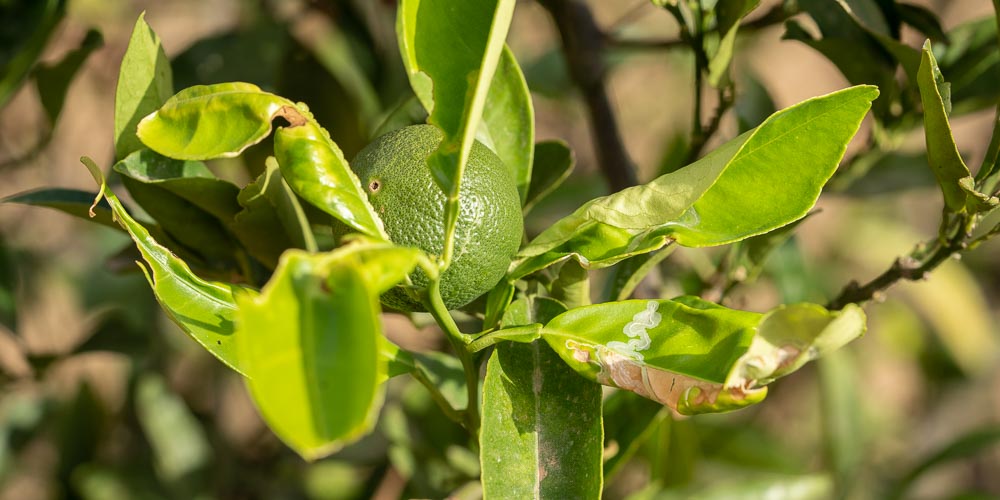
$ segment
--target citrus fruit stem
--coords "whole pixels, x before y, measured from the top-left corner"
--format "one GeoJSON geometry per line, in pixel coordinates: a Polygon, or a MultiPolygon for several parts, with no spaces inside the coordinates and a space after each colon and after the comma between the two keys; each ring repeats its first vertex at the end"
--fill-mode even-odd
{"type": "Polygon", "coordinates": [[[468,346],[473,336],[462,333],[446,308],[440,292],[440,280],[436,279],[431,281],[425,306],[436,321],[442,328],[463,366],[467,390],[467,407],[464,413],[465,419],[464,425],[470,434],[474,438],[474,442],[478,442],[480,423],[479,406],[478,402],[480,365],[478,361],[479,357],[468,350],[468,346]]]}

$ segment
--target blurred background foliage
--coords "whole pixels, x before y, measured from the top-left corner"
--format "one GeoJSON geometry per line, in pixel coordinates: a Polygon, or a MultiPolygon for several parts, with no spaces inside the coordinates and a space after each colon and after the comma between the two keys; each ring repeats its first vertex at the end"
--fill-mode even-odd
{"type": "MultiPolygon", "coordinates": [[[[378,432],[330,458],[306,464],[264,428],[237,376],[188,339],[161,314],[122,233],[41,208],[0,205],[0,498],[311,498],[479,497],[479,465],[463,431],[442,415],[425,390],[411,379],[392,379],[378,432]]],[[[587,1],[601,38],[606,88],[635,177],[642,182],[681,166],[785,106],[856,83],[878,83],[883,94],[814,215],[761,248],[681,249],[664,258],[634,293],[641,297],[695,293],[752,311],[803,300],[826,302],[851,280],[869,280],[918,243],[935,237],[942,204],[926,155],[911,52],[929,37],[951,88],[952,127],[967,164],[978,167],[986,155],[1000,89],[1000,55],[994,11],[986,0],[832,0],[764,1],[745,19],[736,41],[731,72],[695,93],[692,74],[696,59],[673,18],[647,0],[587,1]],[[712,134],[694,134],[693,108],[704,110],[697,123],[721,109],[712,134]]],[[[773,386],[767,402],[737,413],[675,420],[656,404],[625,393],[609,393],[605,405],[607,498],[905,498],[995,498],[1000,496],[1000,340],[997,327],[1000,292],[1000,249],[994,241],[945,264],[920,283],[901,283],[869,306],[870,334],[847,349],[773,386]]],[[[412,97],[396,49],[392,0],[0,0],[0,197],[44,186],[92,190],[92,181],[76,159],[83,154],[111,164],[113,99],[118,68],[134,20],[144,10],[172,61],[176,88],[240,79],[307,104],[349,157],[364,146],[388,113],[412,97]]],[[[577,173],[527,216],[529,235],[609,189],[594,150],[596,130],[563,51],[556,25],[543,4],[519,1],[509,41],[524,70],[535,100],[539,139],[565,139],[577,154],[577,173]]],[[[387,335],[406,348],[426,351],[444,348],[441,334],[423,318],[386,315],[387,335]]],[[[261,171],[269,144],[211,165],[216,174],[244,185],[261,171]]],[[[701,0],[706,10],[715,13],[716,1],[701,0]]]]}

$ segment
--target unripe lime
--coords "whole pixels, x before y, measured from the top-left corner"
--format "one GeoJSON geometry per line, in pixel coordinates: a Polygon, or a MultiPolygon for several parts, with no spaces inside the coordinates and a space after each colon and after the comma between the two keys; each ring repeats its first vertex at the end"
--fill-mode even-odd
{"type": "MultiPolygon", "coordinates": [[[[460,185],[460,213],[458,218],[451,264],[441,277],[441,294],[447,309],[459,308],[491,289],[504,275],[521,242],[523,226],[519,195],[514,180],[500,158],[477,140],[473,145],[460,185]]],[[[394,131],[379,137],[361,151],[351,163],[392,241],[397,245],[417,247],[433,255],[441,255],[444,248],[444,218],[446,196],[434,181],[426,160],[442,140],[442,133],[432,125],[416,125],[394,131]]],[[[391,308],[407,311],[423,311],[423,306],[403,288],[397,287],[382,296],[382,302],[391,308]]],[[[417,270],[410,276],[414,286],[424,288],[430,283],[423,271],[417,270]]]]}

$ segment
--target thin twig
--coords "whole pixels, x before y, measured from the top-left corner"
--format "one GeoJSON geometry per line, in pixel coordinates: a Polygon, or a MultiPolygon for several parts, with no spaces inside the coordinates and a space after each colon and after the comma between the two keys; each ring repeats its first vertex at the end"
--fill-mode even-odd
{"type": "Polygon", "coordinates": [[[589,115],[589,120],[594,139],[599,166],[612,191],[617,191],[638,184],[637,175],[623,143],[616,119],[605,86],[606,67],[604,63],[604,36],[586,4],[578,0],[539,0],[540,4],[550,12],[562,40],[563,48],[571,78],[582,93],[589,115]]]}
{"type": "Polygon", "coordinates": [[[958,227],[950,238],[943,240],[937,238],[928,244],[918,245],[908,256],[896,259],[890,267],[880,275],[863,285],[853,282],[847,285],[826,307],[831,310],[840,310],[852,303],[858,304],[872,300],[882,292],[901,280],[915,281],[923,279],[926,275],[952,256],[968,248],[966,241],[968,234],[965,229],[968,219],[966,215],[958,218],[958,227]]]}
{"type": "MultiPolygon", "coordinates": [[[[682,38],[664,39],[622,39],[609,34],[606,38],[606,43],[613,48],[636,50],[665,50],[688,47],[689,43],[682,38]]],[[[786,11],[782,4],[775,6],[762,16],[741,24],[739,29],[740,33],[748,33],[764,29],[781,23],[797,13],[793,11],[786,11]]]]}

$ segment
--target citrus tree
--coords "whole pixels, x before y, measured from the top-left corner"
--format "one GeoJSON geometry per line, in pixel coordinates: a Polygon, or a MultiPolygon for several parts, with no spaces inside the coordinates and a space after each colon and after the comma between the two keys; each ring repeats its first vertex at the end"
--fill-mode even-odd
{"type": "MultiPolygon", "coordinates": [[[[515,1],[402,0],[397,8],[396,35],[412,95],[387,114],[368,145],[350,161],[307,106],[241,81],[191,86],[177,91],[160,40],[140,15],[122,63],[115,99],[115,165],[103,166],[82,158],[99,187],[92,204],[81,202],[81,193],[52,190],[12,197],[9,201],[52,206],[123,231],[133,239],[145,275],[162,309],[193,340],[242,377],[257,408],[271,430],[307,461],[326,457],[371,433],[381,413],[388,379],[410,376],[424,386],[442,413],[467,431],[466,451],[476,455],[484,498],[596,498],[662,408],[681,416],[733,411],[764,401],[770,383],[864,335],[867,318],[859,305],[900,279],[918,279],[949,257],[994,235],[975,228],[995,205],[997,134],[984,166],[973,177],[954,144],[948,119],[953,100],[929,42],[919,51],[877,32],[846,10],[837,22],[865,32],[890,70],[876,75],[844,73],[856,85],[762,116],[738,135],[702,155],[719,119],[703,127],[699,102],[704,82],[720,91],[720,113],[731,104],[731,64],[739,22],[757,6],[755,1],[653,2],[676,17],[695,53],[699,104],[688,161],[641,185],[625,178],[615,193],[592,199],[539,233],[526,236],[522,218],[571,173],[574,154],[560,141],[535,142],[533,105],[522,70],[505,41],[515,1]],[[811,211],[869,112],[887,135],[922,123],[891,104],[920,102],[929,161],[946,203],[940,235],[869,283],[851,285],[828,304],[792,303],[761,313],[723,307],[720,294],[759,270],[767,254],[785,240],[811,211]],[[730,265],[703,295],[631,299],[641,280],[677,248],[726,246],[730,265]],[[447,352],[409,352],[383,337],[382,312],[429,313],[451,344],[447,352]],[[202,162],[231,157],[266,148],[258,178],[243,187],[216,177],[202,162]],[[148,218],[125,206],[106,182],[107,171],[115,175],[148,218]],[[608,269],[607,287],[592,291],[591,270],[608,269]],[[907,84],[892,78],[898,64],[904,71],[907,84]],[[609,455],[604,445],[612,438],[619,449],[609,455]]],[[[849,46],[812,40],[792,23],[788,32],[837,61],[854,56],[849,46]]],[[[572,58],[569,72],[579,81],[587,76],[572,58]]],[[[568,4],[550,0],[544,6],[556,12],[568,4]]]]}

